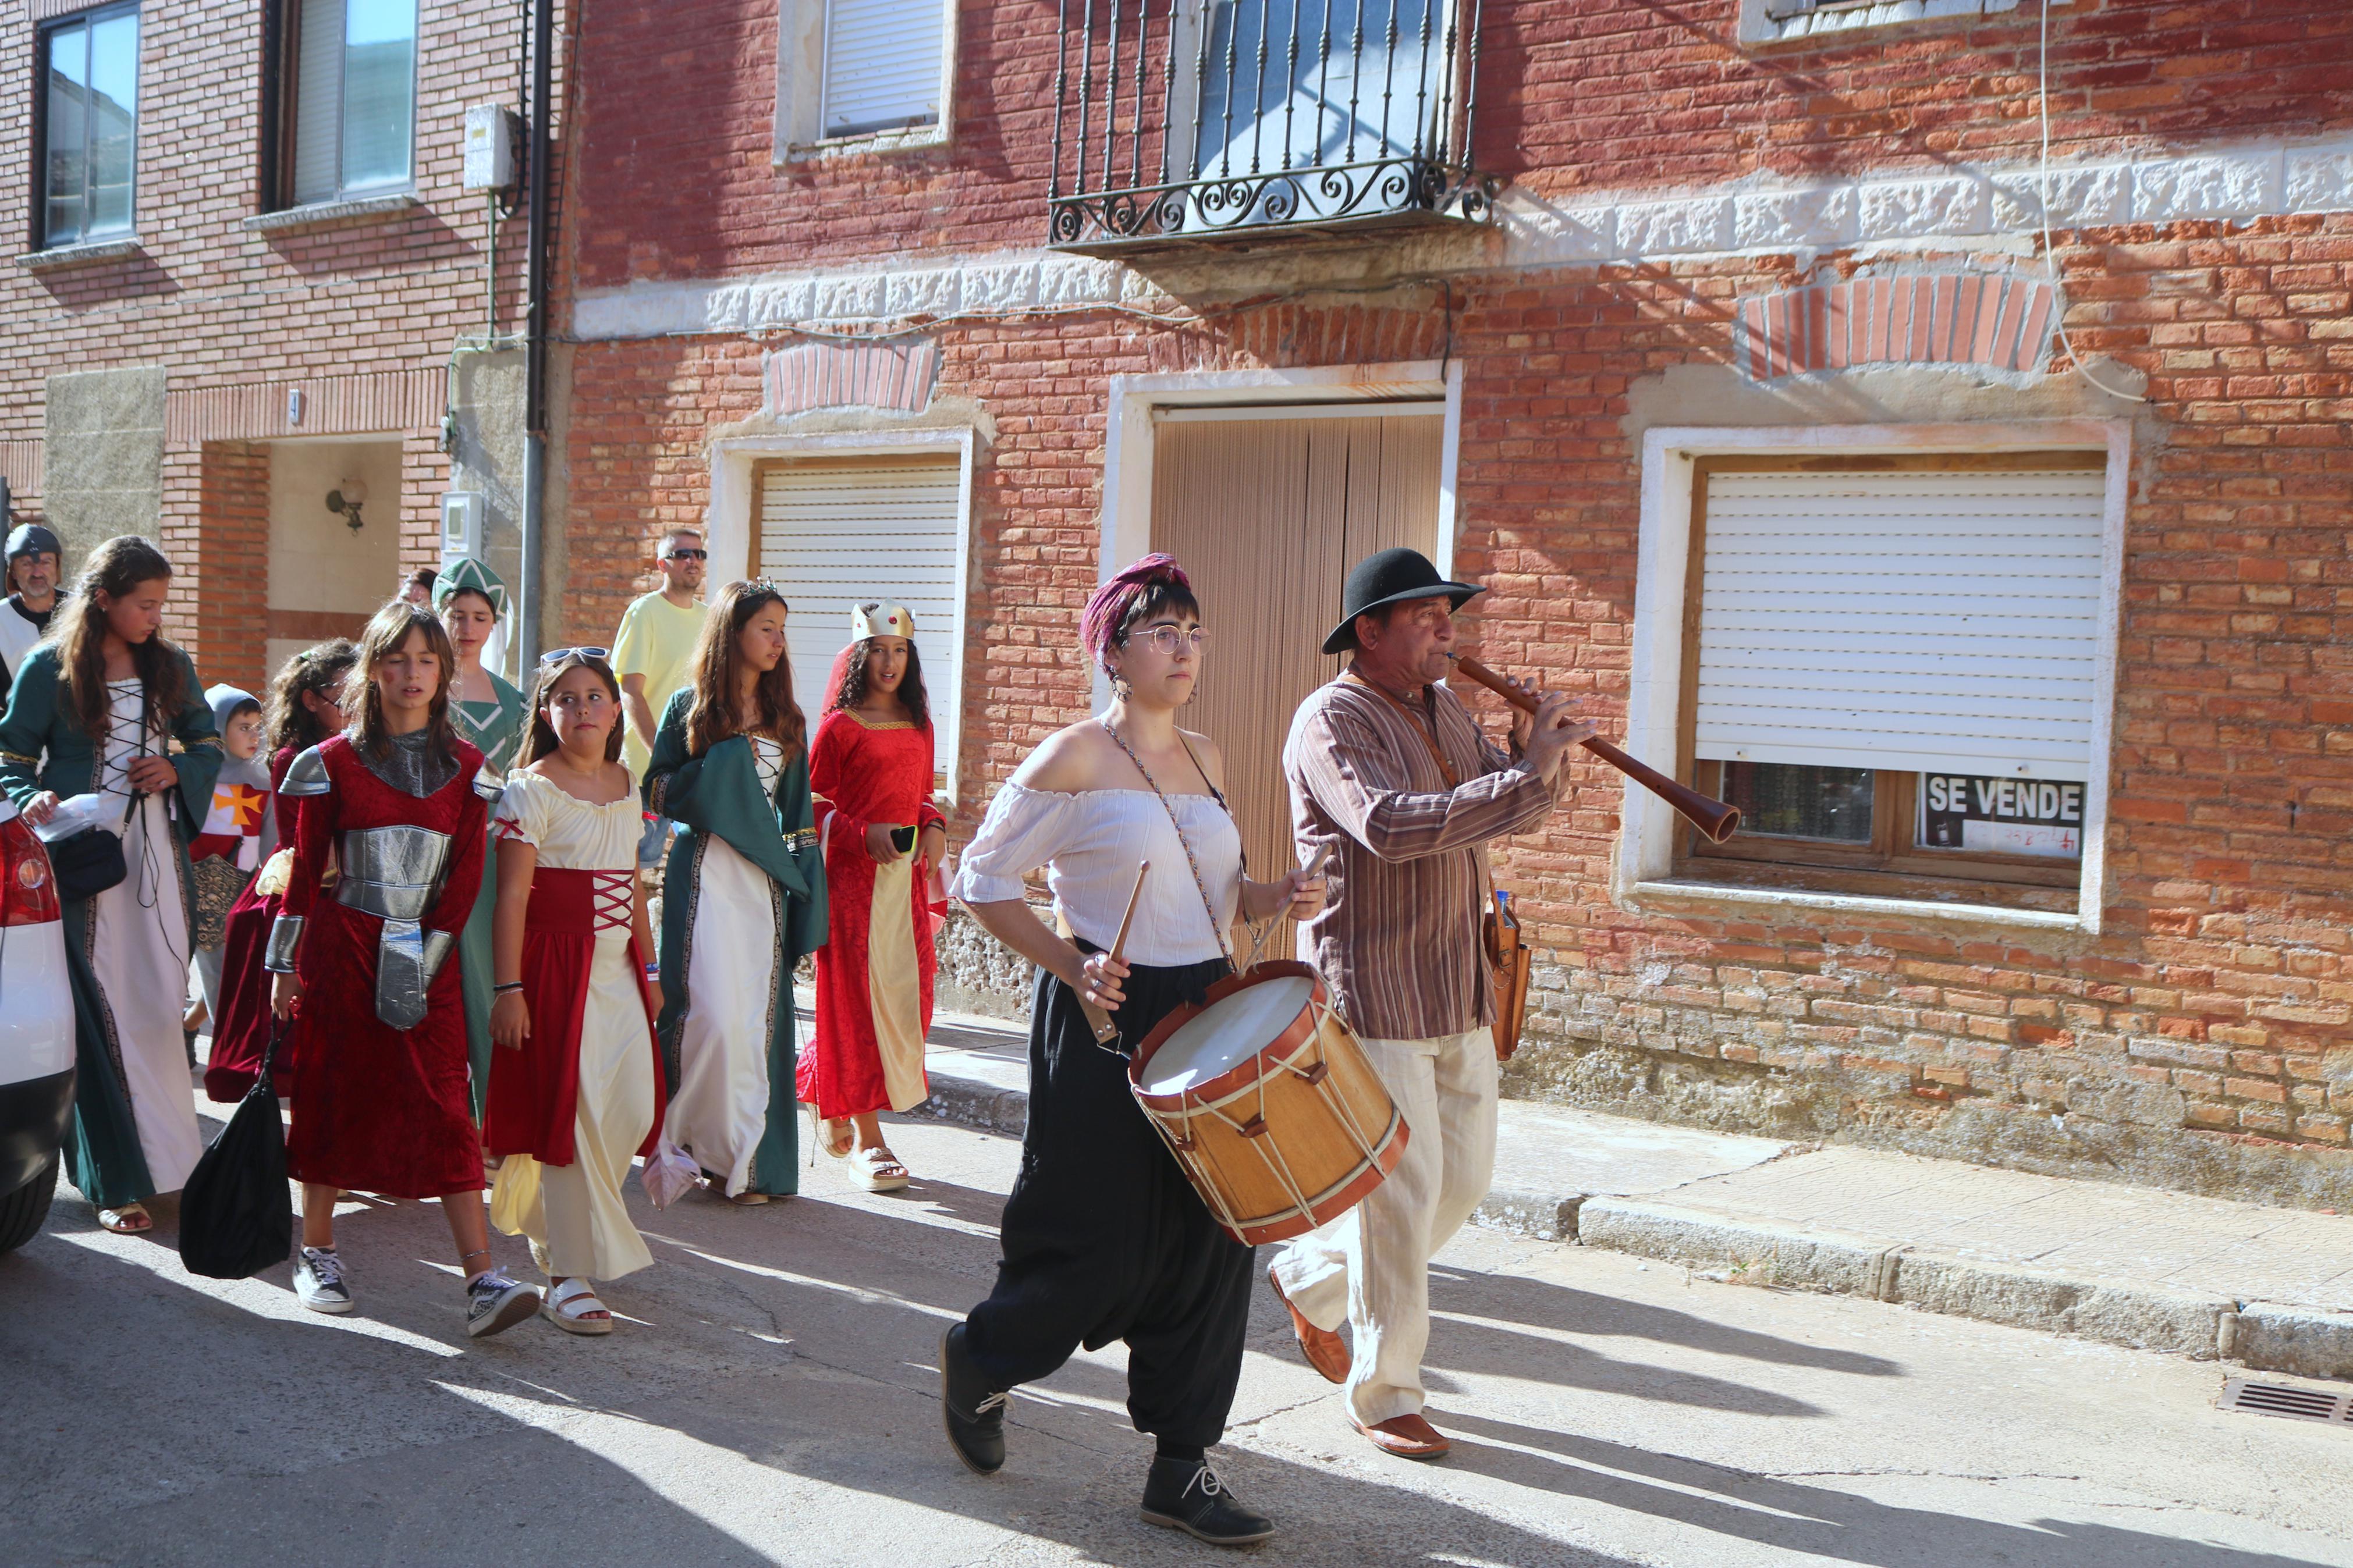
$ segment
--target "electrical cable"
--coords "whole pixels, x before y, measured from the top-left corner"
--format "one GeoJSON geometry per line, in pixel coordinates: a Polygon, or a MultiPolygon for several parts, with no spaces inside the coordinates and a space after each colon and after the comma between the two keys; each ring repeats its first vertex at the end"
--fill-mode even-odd
{"type": "Polygon", "coordinates": [[[2075,371],[2096,389],[2120,399],[2142,403],[2151,401],[2147,395],[2110,385],[2095,375],[2073,343],[2066,326],[2061,299],[2063,287],[2052,245],[2050,212],[2051,195],[2051,118],[2049,94],[2049,41],[2051,0],[2041,0],[2038,63],[2038,100],[2041,134],[2038,192],[2044,266],[2054,295],[2055,330],[2063,351],[2075,371]]]}

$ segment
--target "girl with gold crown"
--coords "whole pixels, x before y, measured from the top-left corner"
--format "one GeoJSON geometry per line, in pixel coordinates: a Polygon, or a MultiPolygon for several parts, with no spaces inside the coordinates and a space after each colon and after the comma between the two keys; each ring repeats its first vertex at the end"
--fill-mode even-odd
{"type": "Polygon", "coordinates": [[[867,1191],[903,1189],[910,1176],[881,1134],[880,1110],[908,1111],[928,1097],[922,1055],[933,1009],[935,961],[930,883],[947,847],[944,817],[933,804],[934,734],[911,614],[897,604],[865,603],[851,611],[852,642],[837,659],[811,755],[811,783],[827,866],[829,936],[816,956],[816,1027],[798,1066],[799,1094],[821,1118],[820,1142],[829,1154],[850,1160],[855,1177],[867,1191]]]}

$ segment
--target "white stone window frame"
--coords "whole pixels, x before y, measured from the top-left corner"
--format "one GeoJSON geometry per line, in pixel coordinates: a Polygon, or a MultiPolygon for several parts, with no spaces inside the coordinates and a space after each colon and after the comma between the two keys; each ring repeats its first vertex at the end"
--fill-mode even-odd
{"type": "MultiPolygon", "coordinates": [[[[1859,31],[1907,24],[1988,16],[2020,9],[2021,0],[1738,0],[1737,40],[1745,46],[1839,38],[1859,31]]],[[[2037,4],[2066,5],[2071,0],[2036,0],[2037,4]]]]}
{"type": "Polygon", "coordinates": [[[2102,928],[2118,638],[2130,473],[2131,426],[2123,420],[2076,419],[1966,424],[1652,428],[1643,437],[1638,570],[1624,750],[1672,777],[1678,766],[1684,627],[1695,462],[1701,458],[1767,454],[1827,457],[2105,449],[2099,641],[2078,899],[2073,912],[1711,883],[1674,874],[1675,848],[1684,831],[1671,806],[1630,779],[1624,786],[1620,842],[1611,874],[1612,903],[1634,913],[1757,907],[1757,913],[1820,911],[2096,932],[2102,928]]]}
{"type": "MultiPolygon", "coordinates": [[[[956,652],[961,706],[970,709],[972,689],[965,680],[975,562],[973,473],[979,432],[968,425],[891,430],[858,430],[798,434],[761,434],[723,437],[711,444],[708,455],[710,491],[703,528],[707,552],[706,596],[713,603],[724,584],[745,577],[752,554],[754,510],[759,492],[755,466],[763,460],[862,457],[888,459],[921,454],[948,454],[956,458],[960,479],[956,566],[956,612],[952,641],[956,652]]],[[[952,811],[957,804],[962,714],[950,722],[935,722],[936,767],[944,776],[944,807],[952,811]]],[[[792,584],[783,584],[788,601],[792,584]]]]}
{"type": "Polygon", "coordinates": [[[945,145],[952,137],[961,7],[953,0],[929,0],[944,10],[938,116],[933,124],[835,137],[825,136],[822,126],[826,0],[778,0],[778,44],[776,66],[776,98],[772,131],[772,165],[780,168],[791,163],[845,154],[900,151],[945,145]]]}

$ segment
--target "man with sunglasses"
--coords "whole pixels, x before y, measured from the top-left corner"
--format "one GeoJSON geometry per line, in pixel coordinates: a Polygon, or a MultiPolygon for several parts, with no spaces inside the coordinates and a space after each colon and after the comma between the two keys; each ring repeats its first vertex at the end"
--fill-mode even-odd
{"type": "MultiPolygon", "coordinates": [[[[643,779],[660,714],[673,694],[693,679],[695,653],[707,611],[700,597],[705,576],[707,554],[700,530],[681,526],[663,534],[658,563],[662,586],[634,600],[626,609],[612,649],[612,668],[621,682],[627,723],[624,759],[634,779],[643,779]]],[[[638,852],[641,868],[658,864],[669,835],[667,822],[649,821],[638,852]]]]}

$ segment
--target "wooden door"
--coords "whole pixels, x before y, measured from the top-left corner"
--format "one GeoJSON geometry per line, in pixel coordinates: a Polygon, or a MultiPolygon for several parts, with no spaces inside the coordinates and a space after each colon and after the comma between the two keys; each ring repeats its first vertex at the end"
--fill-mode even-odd
{"type": "MultiPolygon", "coordinates": [[[[1253,877],[1266,879],[1294,863],[1289,802],[1280,760],[1293,712],[1308,693],[1337,674],[1341,661],[1317,650],[1340,612],[1343,580],[1353,563],[1380,549],[1406,544],[1435,558],[1442,418],[1419,407],[1415,412],[1315,417],[1218,416],[1208,410],[1165,414],[1155,429],[1152,546],[1174,555],[1190,574],[1211,637],[1195,699],[1179,722],[1215,740],[1224,756],[1226,783],[1253,877]]],[[[1289,957],[1293,935],[1286,924],[1267,938],[1266,955],[1289,957]]]]}

